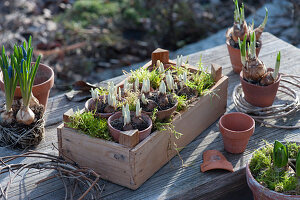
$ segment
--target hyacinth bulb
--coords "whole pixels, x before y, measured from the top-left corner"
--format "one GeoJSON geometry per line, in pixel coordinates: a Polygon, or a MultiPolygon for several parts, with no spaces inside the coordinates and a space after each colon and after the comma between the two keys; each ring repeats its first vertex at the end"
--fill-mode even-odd
{"type": "Polygon", "coordinates": [[[242,24],[236,23],[234,23],[233,28],[232,35],[231,35],[233,40],[234,40],[235,43],[238,43],[238,39],[243,40],[246,34],[247,36],[248,32],[248,27],[246,22],[245,20],[242,24]]]}
{"type": "Polygon", "coordinates": [[[1,117],[0,121],[7,124],[11,124],[12,123],[14,118],[12,110],[8,111],[6,111],[2,112],[0,117],[1,117]]]}
{"type": "Polygon", "coordinates": [[[243,78],[247,80],[248,81],[252,82],[259,83],[262,78],[263,78],[267,71],[266,67],[262,61],[261,61],[257,58],[253,59],[248,59],[246,62],[245,66],[243,66],[243,78]]]}
{"type": "Polygon", "coordinates": [[[35,118],[35,114],[34,113],[29,107],[30,106],[21,106],[21,108],[17,113],[16,118],[17,122],[27,125],[29,125],[33,123],[35,118]]]}

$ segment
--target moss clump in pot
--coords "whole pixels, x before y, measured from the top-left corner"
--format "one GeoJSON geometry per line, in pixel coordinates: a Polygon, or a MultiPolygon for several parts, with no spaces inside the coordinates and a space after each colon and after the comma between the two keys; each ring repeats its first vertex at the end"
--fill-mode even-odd
{"type": "Polygon", "coordinates": [[[256,151],[253,155],[249,166],[251,172],[253,176],[261,185],[277,192],[292,195],[300,195],[300,145],[293,143],[289,142],[285,145],[277,141],[272,145],[267,143],[266,146],[256,151]]]}

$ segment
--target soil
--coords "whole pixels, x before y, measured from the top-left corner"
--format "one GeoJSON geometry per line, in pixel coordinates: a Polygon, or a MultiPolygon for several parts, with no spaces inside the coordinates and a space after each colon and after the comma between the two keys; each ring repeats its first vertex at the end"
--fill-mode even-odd
{"type": "MultiPolygon", "coordinates": [[[[142,131],[148,128],[149,127],[149,123],[148,125],[146,118],[143,116],[141,116],[138,120],[134,120],[135,115],[131,114],[131,120],[132,118],[130,125],[134,128],[131,130],[138,129],[140,131],[142,131]],[[140,123],[135,123],[135,121],[137,121],[140,123]]],[[[125,131],[124,128],[124,122],[123,117],[119,117],[121,118],[112,121],[111,123],[112,127],[113,127],[118,130],[125,131]]]]}
{"type": "Polygon", "coordinates": [[[196,96],[197,96],[197,91],[189,87],[185,86],[182,87],[184,88],[179,88],[178,92],[177,93],[178,96],[185,95],[186,95],[187,99],[190,99],[196,96]]]}
{"type": "MultiPolygon", "coordinates": [[[[158,109],[158,111],[165,110],[166,110],[173,107],[176,103],[175,98],[173,98],[172,94],[168,94],[167,96],[169,103],[165,106],[162,107],[158,105],[157,107],[158,109]]],[[[153,101],[157,104],[158,104],[159,100],[158,96],[159,96],[157,92],[153,92],[151,96],[148,97],[148,99],[153,101]]],[[[152,112],[153,110],[154,109],[150,110],[147,109],[147,105],[145,105],[141,102],[140,101],[142,109],[142,110],[146,112],[152,112]]]]}
{"type": "Polygon", "coordinates": [[[96,113],[111,113],[115,112],[114,108],[111,107],[107,104],[109,103],[104,103],[100,100],[99,102],[99,99],[96,103],[94,100],[89,109],[94,111],[95,109],[96,111],[96,113]]]}

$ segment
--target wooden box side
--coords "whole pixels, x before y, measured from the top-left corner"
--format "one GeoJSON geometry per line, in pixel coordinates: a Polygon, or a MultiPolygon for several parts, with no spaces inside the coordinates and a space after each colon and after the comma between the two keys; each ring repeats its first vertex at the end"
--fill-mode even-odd
{"type": "Polygon", "coordinates": [[[131,160],[134,164],[131,163],[133,174],[133,178],[135,185],[135,189],[141,185],[172,158],[176,155],[176,151],[170,145],[176,143],[177,147],[184,147],[197,137],[202,132],[218,119],[221,115],[225,113],[227,104],[227,99],[228,77],[224,75],[211,89],[214,93],[202,97],[190,107],[187,111],[183,112],[181,116],[176,116],[173,122],[175,126],[175,130],[183,134],[180,139],[175,139],[174,134],[166,131],[162,132],[156,131],[130,151],[130,157],[135,158],[131,160]]]}
{"type": "Polygon", "coordinates": [[[130,165],[129,150],[131,149],[117,143],[112,142],[103,140],[98,138],[94,138],[80,132],[74,129],[63,126],[60,126],[58,129],[59,150],[61,155],[65,158],[76,162],[79,166],[84,167],[88,167],[94,169],[102,178],[121,185],[131,188],[132,182],[132,174],[130,165]]]}

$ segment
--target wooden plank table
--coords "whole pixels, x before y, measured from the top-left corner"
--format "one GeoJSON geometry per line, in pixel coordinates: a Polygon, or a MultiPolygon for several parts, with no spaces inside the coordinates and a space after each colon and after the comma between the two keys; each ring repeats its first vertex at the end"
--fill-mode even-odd
{"type": "MultiPolygon", "coordinates": [[[[260,146],[264,144],[263,139],[270,142],[276,140],[287,140],[300,141],[300,129],[286,130],[266,127],[256,123],[256,129],[248,144],[246,151],[242,154],[234,155],[224,151],[222,138],[216,123],[214,123],[193,141],[183,149],[180,153],[184,162],[187,167],[182,167],[182,163],[178,156],[175,157],[157,172],[136,191],[131,190],[103,180],[98,183],[105,188],[102,193],[102,199],[191,199],[195,198],[202,199],[217,199],[229,192],[237,190],[246,186],[245,173],[245,166],[251,153],[260,146]],[[205,173],[200,172],[200,165],[202,162],[202,155],[204,151],[211,149],[216,149],[222,152],[229,161],[233,164],[235,172],[231,173],[223,170],[205,172],[205,173]]],[[[57,179],[52,179],[36,186],[37,181],[48,176],[51,172],[47,172],[36,172],[27,174],[25,178],[19,176],[10,190],[10,199],[64,199],[64,187],[62,182],[57,179]]],[[[268,33],[264,33],[262,37],[263,45],[260,55],[261,60],[268,66],[274,67],[277,52],[281,50],[282,62],[280,71],[289,74],[296,74],[300,75],[300,50],[268,33]]],[[[71,108],[82,108],[84,103],[68,101],[64,95],[60,95],[49,99],[46,115],[47,124],[45,140],[34,150],[55,154],[57,154],[57,150],[52,146],[57,144],[56,128],[62,120],[62,116],[64,112],[71,108]]],[[[225,44],[217,47],[196,53],[188,56],[189,63],[196,66],[201,54],[203,63],[207,66],[211,63],[217,63],[223,67],[223,73],[229,77],[228,99],[227,112],[234,112],[235,110],[232,100],[232,96],[233,89],[239,82],[239,76],[232,71],[228,53],[225,44]]],[[[22,153],[21,152],[2,147],[0,151],[0,156],[5,156],[22,153]]],[[[293,115],[293,124],[300,124],[300,113],[299,111],[293,115]]],[[[0,184],[2,185],[9,179],[6,177],[0,177],[0,184]]],[[[123,76],[112,79],[116,83],[124,78],[123,76]]],[[[17,162],[23,161],[18,159],[17,162]]]]}

